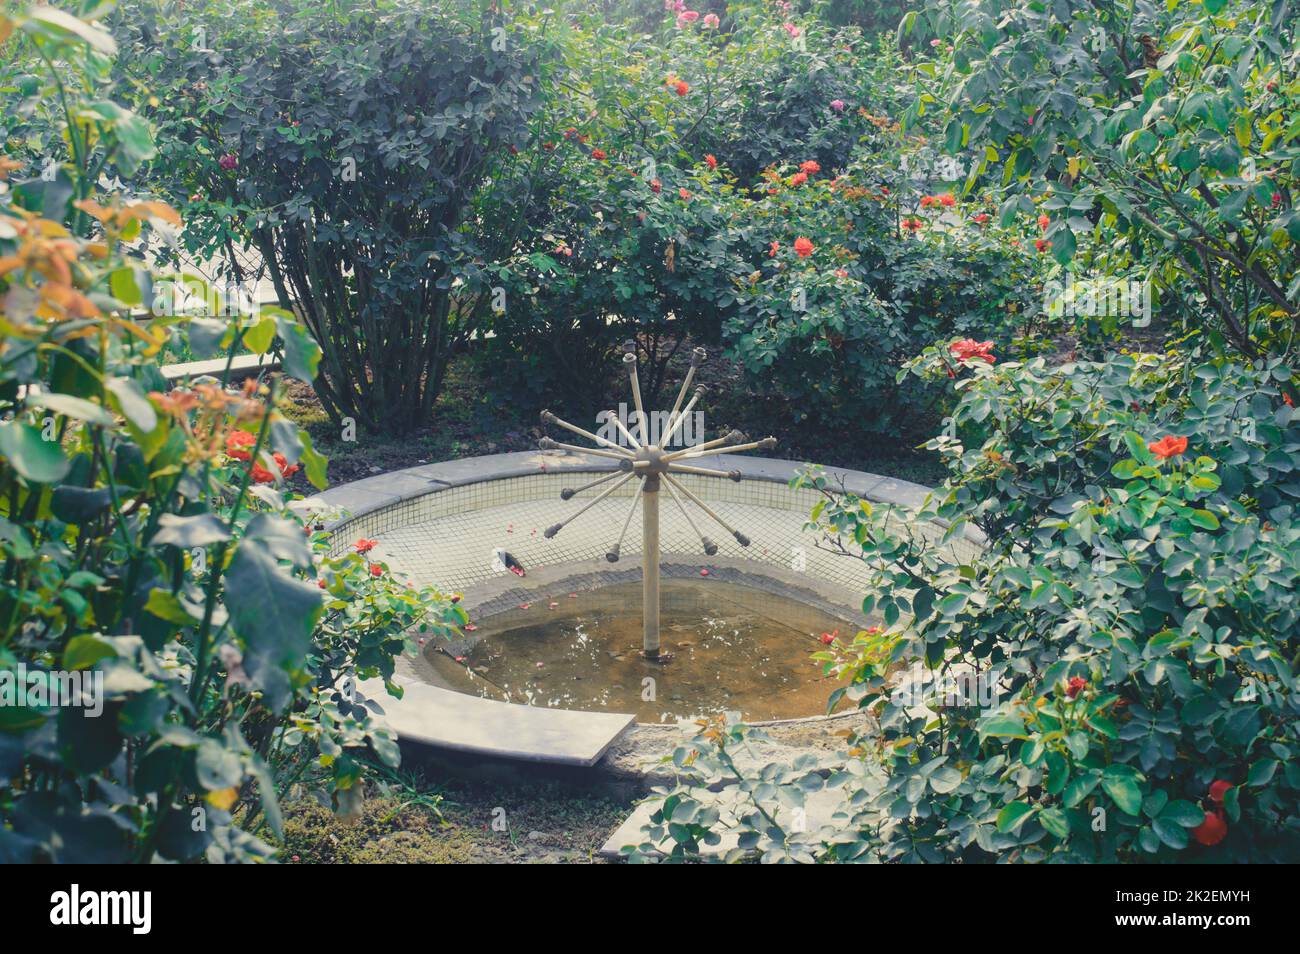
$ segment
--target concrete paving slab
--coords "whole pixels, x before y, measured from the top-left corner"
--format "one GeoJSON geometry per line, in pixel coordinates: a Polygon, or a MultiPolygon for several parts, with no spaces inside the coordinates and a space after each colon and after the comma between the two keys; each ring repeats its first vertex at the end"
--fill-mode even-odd
{"type": "Polygon", "coordinates": [[[405,695],[399,700],[388,695],[381,680],[366,681],[358,687],[385,710],[380,718],[403,739],[457,752],[529,762],[589,767],[597,762],[609,746],[635,720],[632,714],[574,711],[527,706],[483,699],[399,677],[405,695]]]}
{"type": "MultiPolygon", "coordinates": [[[[173,382],[207,375],[219,378],[226,372],[227,357],[174,364],[162,366],[162,374],[168,381],[173,382]]],[[[255,375],[261,372],[279,370],[280,361],[265,355],[249,354],[236,356],[230,362],[230,375],[233,380],[255,375]]]]}

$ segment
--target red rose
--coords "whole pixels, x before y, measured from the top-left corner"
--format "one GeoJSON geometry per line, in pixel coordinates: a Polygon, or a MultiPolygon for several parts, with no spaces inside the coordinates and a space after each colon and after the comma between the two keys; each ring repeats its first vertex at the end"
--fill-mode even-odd
{"type": "Polygon", "coordinates": [[[1225,780],[1216,780],[1209,786],[1209,798],[1216,804],[1222,805],[1227,792],[1233,787],[1232,783],[1225,780]]]}
{"type": "MultiPolygon", "coordinates": [[[[277,476],[255,461],[252,466],[252,476],[255,483],[271,483],[276,481],[277,476]]],[[[272,456],[281,477],[289,477],[300,469],[298,465],[289,466],[285,457],[282,453],[276,452],[272,456]]]]}
{"type": "Polygon", "coordinates": [[[991,364],[995,363],[996,359],[991,352],[993,341],[978,342],[972,339],[966,338],[950,344],[950,352],[958,361],[981,360],[991,364]]]}
{"type": "Polygon", "coordinates": [[[357,552],[363,554],[368,552],[374,548],[378,541],[374,539],[359,538],[354,545],[357,552]]]}
{"type": "Polygon", "coordinates": [[[379,564],[370,564],[369,570],[372,577],[379,577],[383,575],[383,567],[379,564]]]}
{"type": "Polygon", "coordinates": [[[1052,244],[1050,241],[1041,238],[1035,240],[1034,244],[1037,251],[1041,253],[1051,248],[1052,244]]]}
{"type": "Polygon", "coordinates": [[[704,159],[710,169],[716,169],[718,166],[718,162],[715,156],[711,154],[705,154],[704,159]]]}
{"type": "Polygon", "coordinates": [[[1168,435],[1161,439],[1148,444],[1148,449],[1154,454],[1163,460],[1180,455],[1186,451],[1189,440],[1185,437],[1177,437],[1168,435]]]}
{"type": "Polygon", "coordinates": [[[914,218],[904,218],[901,224],[904,229],[914,233],[920,230],[923,226],[922,222],[918,219],[914,218]]]}
{"type": "Polygon", "coordinates": [[[988,221],[990,217],[987,213],[981,213],[973,217],[972,221],[978,224],[982,225],[988,221]]]}
{"type": "Polygon", "coordinates": [[[1076,698],[1079,694],[1088,684],[1086,680],[1081,677],[1071,677],[1067,684],[1066,691],[1067,697],[1072,700],[1076,698]]]}
{"type": "Polygon", "coordinates": [[[814,249],[813,243],[807,237],[798,237],[794,243],[794,249],[797,255],[801,258],[807,258],[813,253],[814,249]]]}
{"type": "Polygon", "coordinates": [[[661,185],[660,180],[656,179],[652,179],[650,182],[650,187],[652,192],[657,194],[661,192],[661,185]]]}
{"type": "Polygon", "coordinates": [[[1050,219],[1048,215],[1041,213],[1037,220],[1037,222],[1041,230],[1046,231],[1050,224],[1050,219]]]}
{"type": "Polygon", "coordinates": [[[936,197],[941,205],[945,207],[951,207],[955,205],[956,201],[952,193],[945,193],[936,197]]]}
{"type": "Polygon", "coordinates": [[[1224,817],[1219,813],[1206,812],[1203,822],[1191,831],[1194,840],[1203,845],[1210,846],[1218,844],[1226,837],[1228,829],[1224,817]]]}
{"type": "Polygon", "coordinates": [[[228,435],[226,441],[226,452],[228,456],[238,460],[246,461],[251,459],[251,453],[247,448],[253,447],[256,443],[256,437],[251,433],[240,430],[235,430],[228,435]]]}
{"type": "Polygon", "coordinates": [[[827,632],[822,634],[820,638],[823,644],[829,645],[835,641],[835,636],[827,632]]]}
{"type": "Polygon", "coordinates": [[[607,158],[606,152],[601,149],[597,148],[592,150],[591,157],[601,162],[607,158]]]}
{"type": "Polygon", "coordinates": [[[778,254],[780,247],[780,243],[775,241],[769,243],[769,257],[774,257],[778,254]]]}
{"type": "Polygon", "coordinates": [[[687,95],[690,89],[689,85],[686,81],[678,80],[674,86],[674,90],[679,97],[683,97],[687,95]]]}
{"type": "Polygon", "coordinates": [[[813,160],[807,160],[800,164],[800,171],[806,174],[811,175],[815,174],[821,171],[820,164],[813,160]]]}
{"type": "Polygon", "coordinates": [[[807,181],[808,177],[806,173],[801,172],[794,174],[790,179],[788,184],[792,187],[796,187],[807,181]]]}

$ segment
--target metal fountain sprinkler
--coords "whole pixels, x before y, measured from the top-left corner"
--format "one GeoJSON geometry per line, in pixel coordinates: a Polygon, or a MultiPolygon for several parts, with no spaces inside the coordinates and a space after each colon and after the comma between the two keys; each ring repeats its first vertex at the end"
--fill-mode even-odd
{"type": "Polygon", "coordinates": [[[647,659],[660,660],[659,605],[660,547],[659,518],[659,490],[665,486],[694,532],[699,535],[705,555],[716,555],[718,546],[702,533],[686,506],[688,500],[730,534],[743,548],[751,545],[748,536],[730,526],[699,497],[672,476],[683,474],[725,478],[738,482],[743,478],[737,469],[727,472],[690,465],[684,462],[713,453],[773,448],[777,445],[774,436],[751,442],[736,429],[723,437],[675,451],[668,450],[676,434],[707,390],[699,385],[684,408],[683,402],[698,369],[707,357],[703,348],[693,350],[690,366],[661,436],[653,443],[648,417],[642,403],[634,344],[629,342],[623,361],[629,373],[638,433],[633,434],[612,410],[606,414],[630,447],[624,446],[562,420],[548,410],[541,411],[542,423],[558,425],[597,444],[593,449],[542,438],[538,446],[546,451],[558,449],[618,460],[619,470],[578,487],[561,489],[562,501],[611,481],[616,481],[568,518],[544,530],[546,539],[553,538],[561,529],[634,478],[641,479],[617,540],[605,556],[610,563],[619,561],[620,549],[639,501],[642,506],[643,550],[643,651],[647,659]]]}

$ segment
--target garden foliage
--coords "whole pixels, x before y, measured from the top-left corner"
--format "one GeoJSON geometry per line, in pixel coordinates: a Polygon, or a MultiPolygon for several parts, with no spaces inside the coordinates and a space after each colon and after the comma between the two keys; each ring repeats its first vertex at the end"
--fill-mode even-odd
{"type": "Polygon", "coordinates": [[[436,591],[414,593],[358,552],[327,558],[328,536],[294,516],[284,479],[301,468],[322,487],[325,462],[278,407],[285,383],[277,376],[237,388],[211,377],[169,390],[158,371],[161,349],[178,337],[200,350],[265,352],[279,340],[287,376],[312,381],[321,352],[294,316],[273,309],[224,321],[148,312],[153,293],[169,276],[153,273],[131,250],[143,232],[181,226],[172,208],[119,186],[102,192],[98,184],[126,178],[155,153],[149,125],[114,99],[109,73],[117,44],[98,22],[42,8],[0,16],[0,45],[34,50],[47,69],[19,79],[14,115],[34,130],[53,123],[45,162],[0,155],[0,682],[0,861],[258,861],[272,858],[280,824],[279,800],[294,789],[318,794],[344,812],[358,807],[365,775],[391,771],[399,760],[394,735],[371,718],[377,703],[354,690],[358,679],[392,677],[395,656],[425,632],[446,633],[463,619],[460,609],[436,591]]]}
{"type": "Polygon", "coordinates": [[[702,738],[676,755],[688,781],[669,793],[656,821],[686,858],[716,836],[717,801],[740,804],[740,855],[758,851],[767,860],[991,861],[1294,860],[1300,852],[1300,699],[1295,675],[1300,645],[1300,419],[1286,394],[1292,372],[1275,359],[1253,369],[1219,357],[1128,354],[1098,364],[992,363],[988,347],[934,347],[909,365],[911,374],[954,381],[959,396],[944,433],[930,442],[946,461],[950,476],[914,514],[844,495],[816,471],[802,480],[827,492],[812,521],[871,571],[864,608],[879,624],[829,646],[818,658],[845,681],[830,702],[855,704],[873,718],[838,765],[771,766],[711,794],[704,787],[734,772],[732,753],[747,741],[743,725],[708,725],[702,738]],[[823,787],[843,793],[833,825],[796,827],[793,811],[823,787]],[[984,544],[975,557],[962,558],[946,542],[979,529],[984,544]],[[924,521],[942,521],[950,530],[939,540],[921,530],[924,521]]]}

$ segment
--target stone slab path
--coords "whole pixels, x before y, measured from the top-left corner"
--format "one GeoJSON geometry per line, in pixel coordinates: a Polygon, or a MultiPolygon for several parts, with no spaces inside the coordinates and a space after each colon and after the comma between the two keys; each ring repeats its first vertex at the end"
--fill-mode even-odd
{"type": "Polygon", "coordinates": [[[538,763],[589,767],[595,764],[614,740],[635,720],[632,714],[574,711],[517,705],[470,696],[417,681],[398,678],[405,694],[400,702],[388,695],[381,680],[361,682],[359,690],[382,707],[386,713],[380,718],[403,739],[457,752],[538,763]]]}

